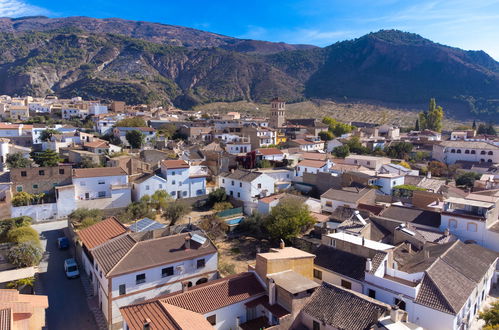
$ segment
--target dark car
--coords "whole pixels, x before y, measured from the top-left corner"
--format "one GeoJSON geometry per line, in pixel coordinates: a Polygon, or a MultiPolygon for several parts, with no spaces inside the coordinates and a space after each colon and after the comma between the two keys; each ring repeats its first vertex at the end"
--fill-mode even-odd
{"type": "Polygon", "coordinates": [[[69,241],[67,237],[60,237],[57,242],[59,249],[63,250],[64,249],[68,249],[69,247],[69,241]]]}

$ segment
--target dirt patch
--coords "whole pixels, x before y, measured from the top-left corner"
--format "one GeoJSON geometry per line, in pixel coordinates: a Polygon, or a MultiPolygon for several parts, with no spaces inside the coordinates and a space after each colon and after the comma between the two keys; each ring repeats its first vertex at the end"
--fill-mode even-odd
{"type": "Polygon", "coordinates": [[[231,273],[239,273],[248,271],[248,264],[255,264],[257,250],[259,249],[259,252],[267,252],[270,246],[268,240],[261,240],[251,237],[243,236],[241,237],[216,243],[219,253],[219,263],[221,267],[219,267],[222,275],[228,275],[231,273]]]}

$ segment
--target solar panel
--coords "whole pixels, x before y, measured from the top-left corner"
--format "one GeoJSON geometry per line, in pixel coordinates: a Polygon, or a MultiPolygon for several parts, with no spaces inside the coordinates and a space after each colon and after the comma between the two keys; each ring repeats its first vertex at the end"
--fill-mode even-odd
{"type": "Polygon", "coordinates": [[[190,238],[194,241],[202,245],[203,244],[205,243],[207,239],[204,237],[197,234],[195,234],[190,238]]]}
{"type": "Polygon", "coordinates": [[[148,218],[144,218],[131,225],[130,229],[134,232],[141,232],[154,230],[164,228],[167,226],[148,218]]]}

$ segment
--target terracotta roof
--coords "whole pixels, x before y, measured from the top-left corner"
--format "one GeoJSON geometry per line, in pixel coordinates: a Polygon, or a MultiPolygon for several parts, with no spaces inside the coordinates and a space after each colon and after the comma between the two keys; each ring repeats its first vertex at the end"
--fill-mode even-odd
{"type": "Polygon", "coordinates": [[[203,314],[252,298],[265,293],[265,289],[256,277],[254,273],[250,272],[246,272],[227,277],[190,288],[187,292],[175,293],[168,296],[161,300],[162,302],[173,305],[199,313],[203,314]]]}
{"type": "Polygon", "coordinates": [[[271,195],[260,199],[259,198],[259,202],[261,202],[267,204],[268,204],[276,200],[280,200],[282,198],[286,196],[286,194],[282,193],[278,194],[271,195]]]}
{"type": "Polygon", "coordinates": [[[93,255],[98,262],[105,274],[109,273],[113,268],[132,248],[137,242],[129,235],[125,234],[116,237],[96,247],[92,252],[93,255]]]}
{"type": "Polygon", "coordinates": [[[114,176],[118,176],[127,175],[127,174],[122,168],[118,167],[104,167],[102,168],[91,168],[73,169],[73,177],[76,178],[86,178],[95,177],[114,176]]]}
{"type": "Polygon", "coordinates": [[[305,152],[301,154],[303,158],[303,159],[314,160],[319,160],[323,161],[327,159],[328,158],[328,154],[324,153],[314,152],[305,152]]]}
{"type": "Polygon", "coordinates": [[[84,143],[84,147],[97,148],[104,148],[109,146],[109,144],[107,141],[98,139],[91,142],[84,143]]]}
{"type": "Polygon", "coordinates": [[[187,168],[189,168],[189,164],[183,160],[179,160],[181,159],[177,160],[164,160],[162,161],[162,165],[163,165],[168,169],[187,168]]]}
{"type": "Polygon", "coordinates": [[[172,305],[165,303],[161,302],[163,307],[170,315],[175,321],[179,325],[180,329],[194,329],[198,330],[211,329],[215,329],[207,320],[203,315],[172,305]]]}
{"type": "Polygon", "coordinates": [[[114,217],[112,216],[89,227],[79,231],[77,233],[80,238],[82,242],[88,249],[92,249],[104,243],[113,238],[125,233],[127,230],[125,226],[114,217]]]}
{"type": "Polygon", "coordinates": [[[369,329],[378,322],[378,319],[390,310],[390,306],[374,299],[356,292],[323,282],[321,287],[316,290],[302,310],[303,313],[323,322],[331,327],[339,329],[360,330],[369,329]]]}
{"type": "Polygon", "coordinates": [[[312,144],[323,143],[323,141],[309,141],[302,139],[294,139],[296,140],[292,140],[290,141],[300,145],[308,145],[312,144]]]}
{"type": "Polygon", "coordinates": [[[310,160],[306,159],[301,161],[296,165],[299,166],[303,166],[317,168],[321,168],[327,165],[327,163],[326,161],[310,160]]]}
{"type": "Polygon", "coordinates": [[[260,148],[256,150],[257,152],[258,153],[262,155],[281,155],[283,154],[282,151],[276,148],[260,148]]]}

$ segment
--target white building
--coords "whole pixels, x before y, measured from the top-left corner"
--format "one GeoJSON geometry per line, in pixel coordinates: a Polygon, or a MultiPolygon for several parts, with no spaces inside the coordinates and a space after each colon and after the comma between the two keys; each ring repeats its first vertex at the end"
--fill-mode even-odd
{"type": "Polygon", "coordinates": [[[89,114],[92,115],[96,115],[107,114],[108,112],[108,108],[106,105],[98,104],[97,104],[93,103],[95,104],[90,104],[89,109],[89,114]]]}
{"type": "MultiPolygon", "coordinates": [[[[161,176],[166,180],[165,189],[173,198],[187,198],[199,196],[206,194],[206,177],[208,176],[207,169],[202,166],[191,166],[183,160],[163,160],[161,163],[161,176]]],[[[161,184],[157,181],[158,186],[161,184]]]]}
{"type": "Polygon", "coordinates": [[[487,142],[467,141],[444,141],[439,144],[433,145],[432,158],[441,162],[448,164],[453,164],[457,161],[484,162],[487,162],[492,164],[499,163],[499,146],[487,142]]]}
{"type": "Polygon", "coordinates": [[[252,202],[256,203],[258,199],[270,195],[274,193],[274,179],[267,175],[259,172],[246,170],[234,170],[230,172],[222,174],[219,178],[219,187],[224,188],[227,194],[228,195],[236,199],[248,202],[252,202]]]}
{"type": "Polygon", "coordinates": [[[120,139],[125,146],[131,146],[126,138],[127,131],[128,132],[137,130],[143,134],[145,143],[149,143],[150,142],[154,139],[156,138],[156,132],[154,128],[148,127],[115,127],[113,130],[113,134],[120,139]]]}
{"type": "Polygon", "coordinates": [[[340,206],[350,208],[357,208],[360,203],[369,204],[374,204],[375,194],[375,189],[366,189],[368,188],[361,189],[353,187],[345,187],[341,189],[330,189],[323,193],[320,198],[323,212],[331,213],[340,206]]]}
{"type": "Polygon", "coordinates": [[[284,153],[280,150],[276,148],[260,148],[254,151],[256,151],[256,156],[261,159],[263,160],[276,161],[282,161],[285,157],[284,158],[284,153]]]}
{"type": "Polygon", "coordinates": [[[329,171],[333,164],[330,159],[322,160],[311,160],[305,159],[301,161],[300,161],[295,168],[295,175],[298,177],[302,177],[304,173],[307,173],[316,174],[320,172],[329,172],[329,171]]]}
{"type": "Polygon", "coordinates": [[[387,195],[391,195],[394,187],[396,186],[403,185],[405,181],[405,175],[394,173],[379,173],[375,175],[375,179],[374,183],[375,185],[380,187],[379,191],[387,195]]]}
{"type": "Polygon", "coordinates": [[[382,165],[389,164],[391,163],[391,159],[386,157],[380,157],[364,155],[350,155],[346,157],[345,158],[345,163],[351,165],[358,165],[366,167],[370,169],[378,170],[380,169],[382,165]]]}
{"type": "Polygon", "coordinates": [[[167,190],[167,180],[162,177],[157,175],[153,173],[147,173],[136,179],[132,183],[132,197],[133,201],[138,201],[146,195],[151,195],[158,190],[167,190]]]}
{"type": "Polygon", "coordinates": [[[300,150],[305,152],[316,151],[320,151],[324,150],[325,145],[324,141],[318,140],[317,140],[316,140],[294,139],[296,140],[290,140],[289,143],[290,146],[300,148],[300,150]]]}

